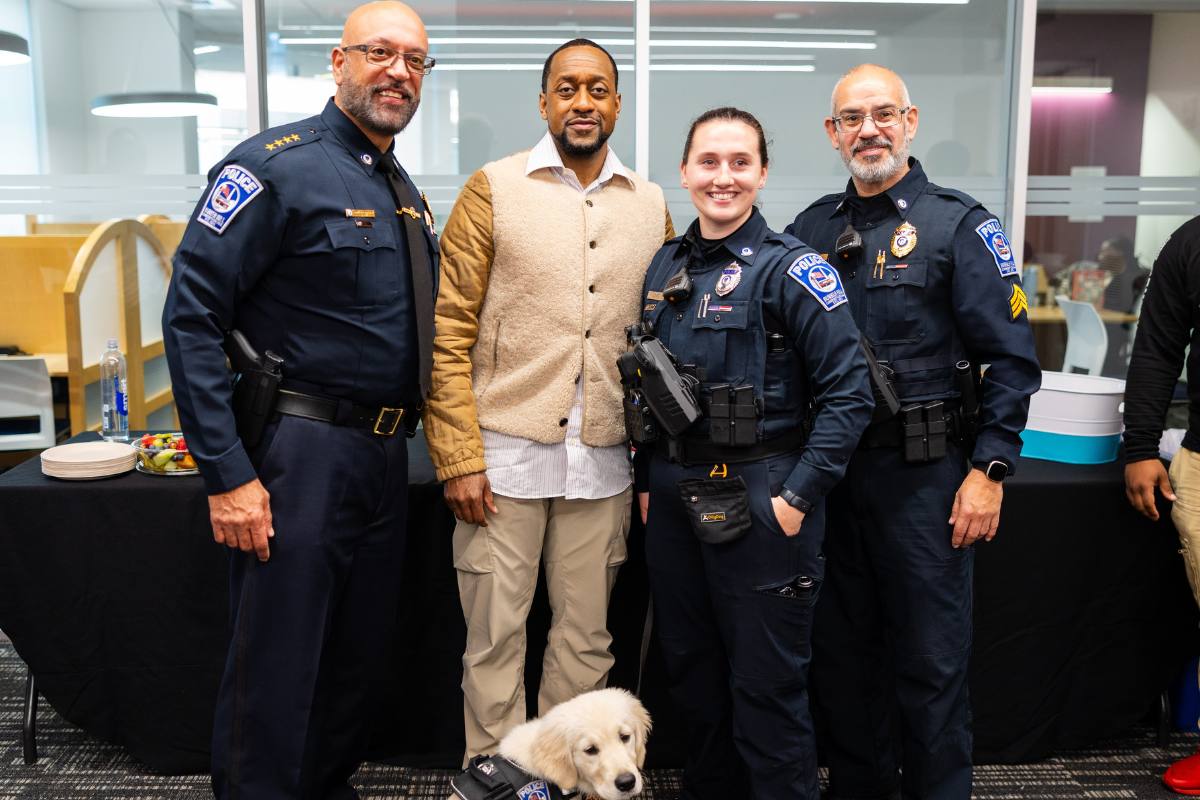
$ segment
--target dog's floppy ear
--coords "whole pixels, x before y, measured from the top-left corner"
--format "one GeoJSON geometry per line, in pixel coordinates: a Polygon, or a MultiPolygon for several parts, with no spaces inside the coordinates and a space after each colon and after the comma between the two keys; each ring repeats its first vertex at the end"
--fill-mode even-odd
{"type": "Polygon", "coordinates": [[[636,697],[631,697],[631,716],[635,730],[635,748],[636,764],[639,769],[643,767],[646,754],[646,744],[652,725],[651,719],[646,709],[636,697]]]}
{"type": "Polygon", "coordinates": [[[539,775],[564,789],[573,789],[579,783],[579,776],[572,757],[571,746],[565,731],[553,725],[543,725],[534,739],[530,753],[530,763],[525,765],[539,775]]]}

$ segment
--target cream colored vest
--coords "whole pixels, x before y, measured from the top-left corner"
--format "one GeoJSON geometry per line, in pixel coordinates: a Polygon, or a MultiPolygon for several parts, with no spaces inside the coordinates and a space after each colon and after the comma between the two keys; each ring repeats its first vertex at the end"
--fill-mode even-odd
{"type": "Polygon", "coordinates": [[[615,361],[625,349],[625,327],[638,319],[641,307],[641,288],[647,267],[663,241],[666,210],[660,187],[633,175],[633,185],[618,176],[587,196],[564,184],[547,169],[525,176],[528,151],[488,164],[482,169],[490,183],[493,217],[494,258],[478,323],[478,338],[470,354],[480,427],[544,443],[562,442],[579,378],[583,388],[582,442],[592,446],[609,446],[625,441],[620,383],[615,361]]]}

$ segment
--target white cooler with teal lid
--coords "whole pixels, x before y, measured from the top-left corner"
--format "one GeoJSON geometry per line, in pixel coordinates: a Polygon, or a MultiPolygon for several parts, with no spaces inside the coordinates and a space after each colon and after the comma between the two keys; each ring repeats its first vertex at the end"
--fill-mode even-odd
{"type": "Polygon", "coordinates": [[[1031,398],[1027,426],[1021,437],[1023,441],[1022,457],[1078,464],[1106,463],[1116,459],[1123,429],[1122,416],[1125,381],[1117,379],[1088,375],[1047,371],[1042,373],[1042,387],[1031,398]]]}

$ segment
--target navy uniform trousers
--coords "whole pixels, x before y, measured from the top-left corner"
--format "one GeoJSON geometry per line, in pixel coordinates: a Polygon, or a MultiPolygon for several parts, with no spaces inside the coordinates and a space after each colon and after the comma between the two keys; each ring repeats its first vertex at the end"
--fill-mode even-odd
{"type": "Polygon", "coordinates": [[[973,548],[953,549],[949,519],[955,495],[969,468],[959,449],[950,442],[945,458],[927,464],[907,464],[898,447],[857,450],[843,479],[827,498],[828,532],[825,545],[827,580],[815,613],[813,666],[814,710],[821,726],[833,729],[820,740],[833,782],[831,798],[969,798],[972,776],[967,670],[972,641],[973,548]],[[893,751],[898,732],[904,757],[893,751]],[[854,743],[853,749],[839,748],[837,743],[854,743]]]}
{"type": "Polygon", "coordinates": [[[729,478],[739,474],[747,483],[752,529],[740,539],[722,545],[702,544],[695,536],[676,483],[685,478],[708,477],[713,465],[683,467],[655,455],[649,464],[650,498],[646,544],[646,557],[656,625],[673,698],[690,729],[682,800],[798,800],[818,797],[816,753],[809,707],[807,679],[812,615],[822,577],[823,505],[817,502],[796,537],[784,536],[770,503],[797,462],[793,455],[745,464],[728,464],[729,478]],[[801,574],[813,578],[811,592],[780,592],[785,585],[801,574]]]}
{"type": "Polygon", "coordinates": [[[259,476],[270,494],[274,531],[269,562],[260,563],[254,554],[233,553],[231,567],[232,641],[219,693],[213,740],[213,789],[220,800],[341,799],[356,796],[346,783],[363,758],[366,747],[369,694],[383,676],[384,656],[395,629],[407,507],[407,443],[402,429],[392,437],[379,437],[365,429],[342,427],[292,416],[281,416],[250,455],[259,476]]]}

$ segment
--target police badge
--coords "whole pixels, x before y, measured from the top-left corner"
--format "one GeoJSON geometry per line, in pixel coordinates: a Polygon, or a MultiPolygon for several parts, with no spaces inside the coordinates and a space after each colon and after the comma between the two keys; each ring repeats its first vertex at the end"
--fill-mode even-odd
{"type": "Polygon", "coordinates": [[[730,265],[723,269],[716,283],[714,291],[719,296],[725,296],[732,292],[740,283],[742,269],[740,264],[734,260],[730,265]]]}
{"type": "Polygon", "coordinates": [[[891,242],[891,253],[898,258],[903,258],[912,252],[915,248],[917,244],[917,229],[911,223],[905,222],[895,230],[891,242]]]}

